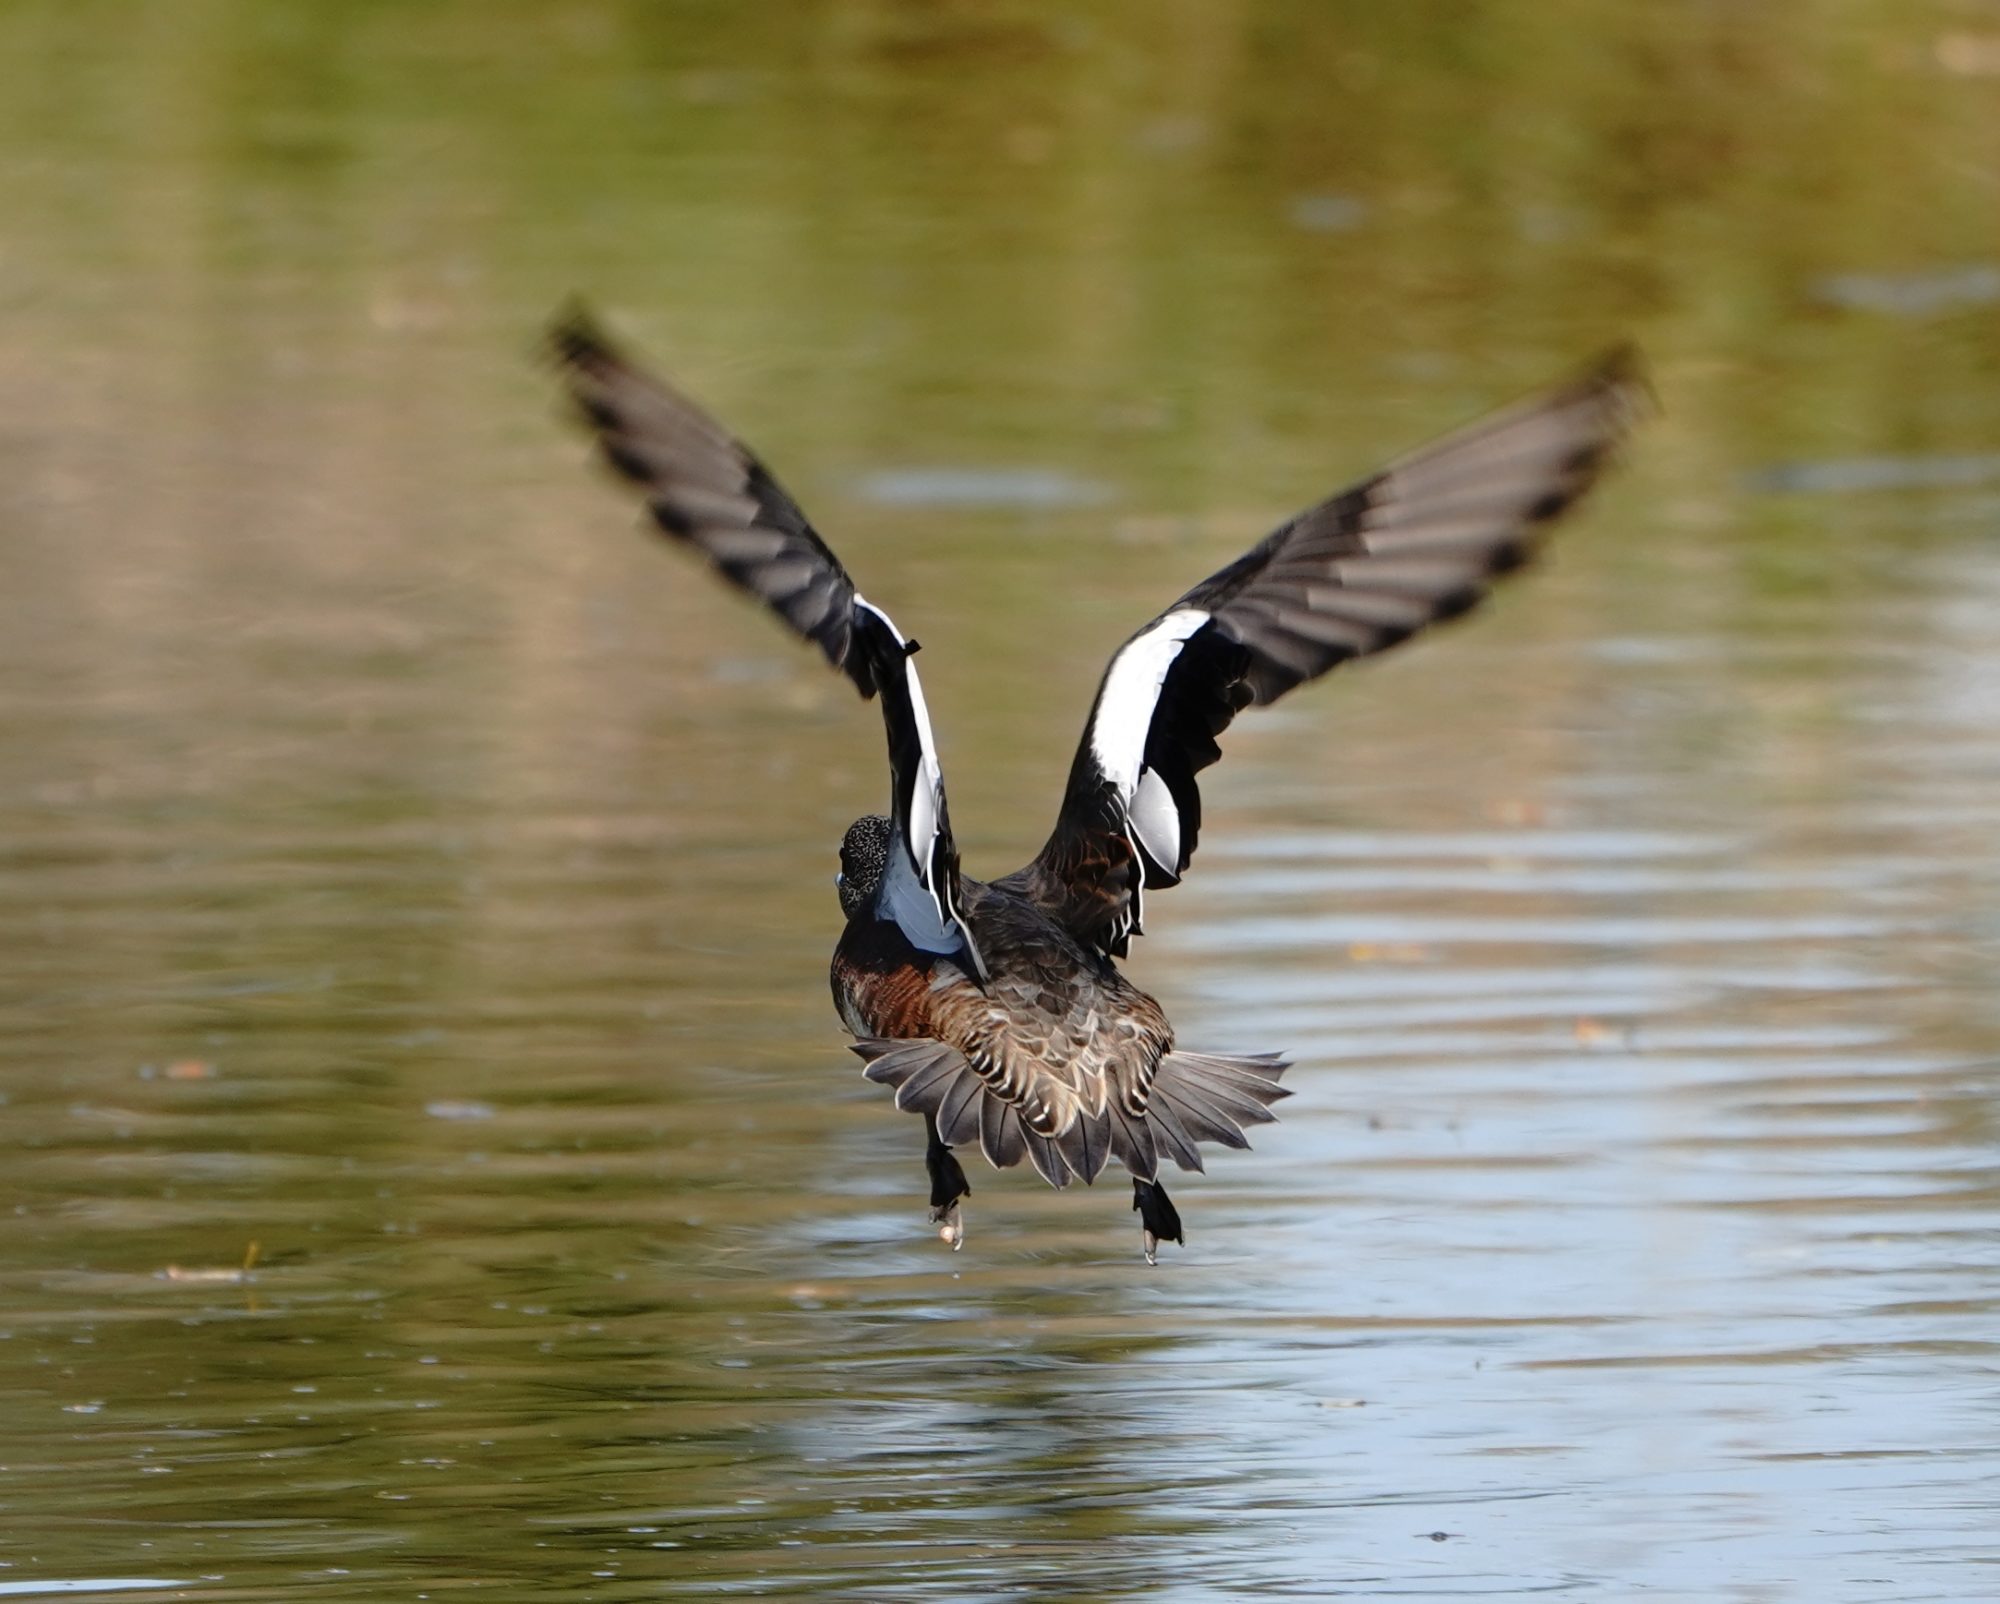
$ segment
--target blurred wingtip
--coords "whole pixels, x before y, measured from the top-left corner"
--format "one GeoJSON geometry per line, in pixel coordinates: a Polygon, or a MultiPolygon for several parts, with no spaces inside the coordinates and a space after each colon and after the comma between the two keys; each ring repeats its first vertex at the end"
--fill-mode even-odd
{"type": "Polygon", "coordinates": [[[1663,410],[1652,379],[1650,365],[1636,340],[1626,339],[1614,343],[1599,354],[1585,370],[1585,383],[1594,388],[1616,393],[1625,416],[1622,420],[1626,428],[1663,410]]]}
{"type": "Polygon", "coordinates": [[[542,349],[547,359],[559,366],[582,366],[613,354],[613,349],[594,313],[580,294],[573,294],[564,301],[550,321],[542,349]]]}

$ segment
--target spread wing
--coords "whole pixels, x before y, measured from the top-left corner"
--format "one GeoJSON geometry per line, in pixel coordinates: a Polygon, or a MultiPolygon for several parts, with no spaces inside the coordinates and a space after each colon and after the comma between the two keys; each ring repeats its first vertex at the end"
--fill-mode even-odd
{"type": "Polygon", "coordinates": [[[1349,659],[1375,654],[1479,603],[1495,578],[1530,559],[1546,529],[1589,489],[1643,406],[1647,393],[1634,353],[1619,350],[1576,379],[1487,417],[1407,457],[1287,522],[1241,557],[1193,587],[1122,646],[1104,675],[1071,771],[1056,828],[1022,880],[1080,939],[1119,957],[1140,930],[1143,891],[1178,883],[1197,846],[1201,802],[1195,775],[1220,757],[1217,738],[1241,709],[1271,702],[1349,659]]]}
{"type": "Polygon", "coordinates": [[[901,635],[886,613],[862,597],[843,566],[795,502],[753,453],[691,400],[629,361],[580,311],[558,322],[549,342],[561,374],[613,470],[640,490],[654,523],[670,540],[696,548],[725,580],[756,597],[849,676],[865,699],[881,696],[892,772],[892,824],[906,851],[893,855],[876,903],[879,917],[893,917],[919,949],[962,955],[983,981],[985,972],[961,914],[958,862],[933,735],[913,658],[918,646],[901,635]]]}

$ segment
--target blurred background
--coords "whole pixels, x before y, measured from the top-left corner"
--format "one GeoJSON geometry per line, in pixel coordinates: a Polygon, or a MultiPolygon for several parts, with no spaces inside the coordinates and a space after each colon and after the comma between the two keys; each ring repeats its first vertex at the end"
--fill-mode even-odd
{"type": "Polygon", "coordinates": [[[1599,1596],[1711,1601],[1989,1599],[1995,1573],[2000,877],[2000,6],[1981,0],[1330,5],[1297,0],[732,3],[14,0],[0,19],[0,1359],[0,1594],[171,1589],[184,1598],[506,1596],[922,1599],[1599,1596]],[[1190,1238],[1149,1272],[1119,1185],[1062,1194],[975,1166],[966,1250],[948,1255],[926,1227],[919,1138],[846,1054],[825,992],[839,832],[884,796],[880,724],[822,664],[637,526],[556,406],[539,333],[574,294],[754,441],[879,600],[918,638],[968,867],[1002,873],[1040,844],[1103,659],[1132,628],[1300,504],[1628,335],[1647,349],[1665,412],[1536,574],[1475,620],[1238,723],[1209,781],[1202,855],[1129,965],[1197,1046],[1291,1052],[1285,1122],[1176,1189],[1190,1238]]]}

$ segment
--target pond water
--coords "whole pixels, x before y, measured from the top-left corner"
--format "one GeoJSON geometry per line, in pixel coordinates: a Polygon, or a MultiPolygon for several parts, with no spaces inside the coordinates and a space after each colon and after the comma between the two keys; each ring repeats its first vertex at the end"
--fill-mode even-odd
{"type": "Polygon", "coordinates": [[[2000,20],[1983,5],[1517,6],[709,4],[23,1],[0,12],[0,539],[0,1596],[1067,1599],[1576,1596],[1701,1601],[1990,1600],[2000,1586],[2000,492],[2000,328],[1993,316],[2000,20]],[[968,866],[1000,873],[1039,843],[1102,659],[1130,629],[1297,504],[1626,334],[1648,348],[1665,411],[1547,565],[1477,620],[1238,723],[1212,776],[1202,855],[1129,966],[1197,1045],[1292,1054],[1283,1122],[1175,1189],[1190,1237],[1149,1271],[1119,1186],[1060,1194],[976,1167],[965,1251],[948,1254],[924,1224],[920,1146],[845,1051],[824,990],[839,832],[883,795],[880,726],[832,675],[674,554],[653,548],[557,415],[537,331],[576,292],[758,443],[924,654],[968,866]]]}

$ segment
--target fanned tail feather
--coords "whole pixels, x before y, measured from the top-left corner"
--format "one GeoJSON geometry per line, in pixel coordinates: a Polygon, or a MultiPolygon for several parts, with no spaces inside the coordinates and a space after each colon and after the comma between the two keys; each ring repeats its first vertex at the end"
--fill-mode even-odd
{"type": "Polygon", "coordinates": [[[970,1079],[976,1088],[980,1084],[968,1060],[955,1048],[927,1037],[904,1040],[863,1039],[852,1044],[852,1049],[866,1061],[865,1078],[895,1088],[898,1109],[936,1116],[948,1095],[953,1094],[962,1079],[970,1079]]]}
{"type": "Polygon", "coordinates": [[[988,1095],[980,1103],[980,1148],[990,1164],[999,1169],[1014,1167],[1027,1155],[1025,1130],[1017,1111],[999,1098],[988,1095]]]}
{"type": "Polygon", "coordinates": [[[1243,1127],[1276,1120],[1268,1107],[1290,1093],[1276,1082],[1289,1063],[1278,1055],[1222,1055],[1175,1051],[1161,1058],[1150,1085],[1145,1115],[1130,1115],[1112,1098],[1100,1114],[1081,1110],[1065,1132],[1053,1138],[1035,1134],[1017,1108],[992,1093],[961,1051],[928,1037],[902,1040],[862,1039],[851,1046],[866,1061],[865,1078],[894,1088],[898,1108],[932,1117],[945,1145],[977,1144],[994,1168],[1011,1168],[1026,1158],[1049,1184],[1062,1189],[1074,1178],[1091,1184],[1114,1157],[1139,1180],[1152,1181],[1166,1158],[1185,1170],[1203,1170],[1199,1144],[1207,1141],[1238,1149],[1249,1146],[1243,1127]]]}
{"type": "Polygon", "coordinates": [[[1069,1184],[1071,1174],[1055,1141],[1023,1128],[1028,1157],[1039,1174],[1052,1186],[1060,1190],[1069,1184]]]}
{"type": "Polygon", "coordinates": [[[1268,1106],[1291,1093],[1276,1083],[1289,1063],[1278,1055],[1226,1055],[1173,1051],[1162,1057],[1149,1088],[1146,1119],[1161,1154],[1171,1157],[1182,1169],[1203,1170],[1198,1144],[1207,1141],[1238,1149],[1249,1146],[1243,1126],[1276,1121],[1268,1106]]]}
{"type": "MultiPolygon", "coordinates": [[[[998,1168],[1013,1167],[1025,1156],[1044,1179],[1059,1189],[1068,1186],[1073,1172],[1056,1140],[1033,1133],[1015,1107],[992,1095],[964,1055],[956,1048],[929,1038],[890,1039],[864,1038],[851,1043],[852,1050],[866,1061],[865,1078],[895,1088],[897,1108],[933,1117],[943,1143],[953,1147],[977,1140],[984,1155],[998,1168]]],[[[1100,1136],[1095,1145],[1108,1153],[1108,1139],[1100,1136]]],[[[1088,1147],[1081,1161],[1083,1169],[1089,1166],[1088,1147]]]]}
{"type": "Polygon", "coordinates": [[[968,1067],[952,1083],[940,1098],[936,1119],[941,1140],[949,1147],[975,1141],[979,1136],[981,1110],[987,1094],[977,1075],[968,1067]]]}
{"type": "Polygon", "coordinates": [[[1134,1116],[1125,1112],[1114,1097],[1107,1106],[1111,1154],[1121,1162],[1135,1178],[1149,1180],[1156,1176],[1158,1161],[1154,1132],[1145,1115],[1134,1116]]]}
{"type": "Polygon", "coordinates": [[[1150,1103],[1146,1116],[1147,1123],[1154,1137],[1159,1155],[1171,1158],[1181,1169],[1202,1172],[1205,1167],[1195,1142],[1166,1100],[1155,1097],[1150,1103]]]}
{"type": "Polygon", "coordinates": [[[1111,1155],[1110,1122],[1107,1113],[1094,1113],[1081,1108],[1066,1131],[1054,1140],[1069,1171],[1088,1185],[1093,1183],[1111,1155]]]}

